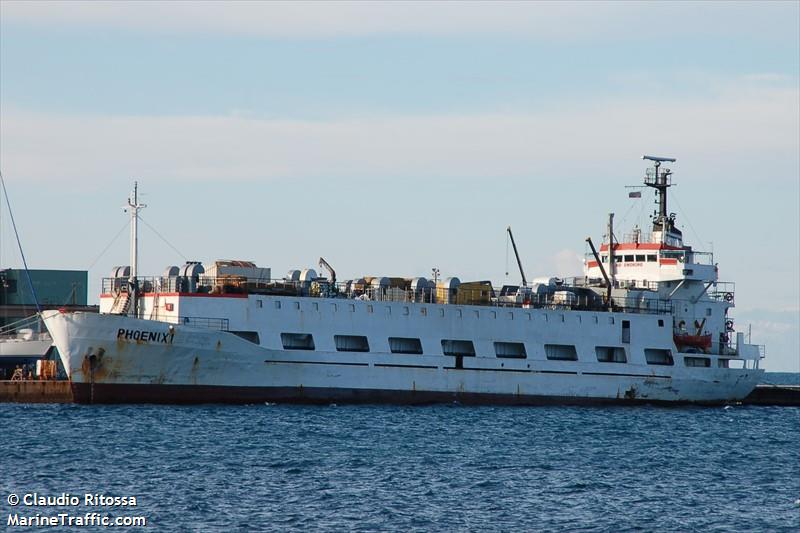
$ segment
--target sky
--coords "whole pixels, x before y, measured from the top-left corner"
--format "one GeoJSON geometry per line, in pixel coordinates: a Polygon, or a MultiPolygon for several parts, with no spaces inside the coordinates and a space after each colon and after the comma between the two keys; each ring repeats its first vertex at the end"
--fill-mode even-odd
{"type": "MultiPolygon", "coordinates": [[[[618,234],[646,224],[654,206],[648,190],[641,200],[629,199],[627,186],[641,184],[645,169],[642,153],[676,157],[670,204],[689,245],[714,252],[722,280],[736,282],[736,308],[730,312],[741,329],[752,327],[752,342],[767,345],[767,370],[800,372],[800,2],[317,2],[23,2],[0,0],[0,163],[29,268],[89,269],[91,301],[97,301],[100,279],[128,260],[127,216],[121,211],[135,179],[148,207],[142,211],[140,271],[159,276],[167,266],[190,260],[245,259],[272,268],[275,278],[291,268],[315,268],[323,255],[344,279],[364,275],[429,276],[433,267],[463,280],[490,279],[498,284],[519,282],[504,228],[512,226],[528,277],[581,274],[587,235],[600,243],[609,211],[615,213],[618,234]]],[[[5,206],[0,211],[0,264],[14,268],[22,265],[5,206]]]]}

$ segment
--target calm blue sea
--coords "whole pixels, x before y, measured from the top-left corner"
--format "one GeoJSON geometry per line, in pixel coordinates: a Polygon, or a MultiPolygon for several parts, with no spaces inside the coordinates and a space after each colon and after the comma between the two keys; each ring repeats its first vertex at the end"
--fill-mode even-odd
{"type": "Polygon", "coordinates": [[[704,531],[798,531],[800,517],[800,408],[739,406],[707,408],[603,407],[476,408],[451,405],[425,407],[369,406],[306,407],[277,405],[176,407],[172,406],[97,406],[0,404],[0,483],[3,531],[10,515],[56,515],[59,508],[9,506],[8,494],[80,495],[81,504],[60,509],[79,516],[95,510],[110,516],[146,516],[151,531],[704,531]],[[136,509],[84,506],[83,493],[137,497],[136,509]]]}

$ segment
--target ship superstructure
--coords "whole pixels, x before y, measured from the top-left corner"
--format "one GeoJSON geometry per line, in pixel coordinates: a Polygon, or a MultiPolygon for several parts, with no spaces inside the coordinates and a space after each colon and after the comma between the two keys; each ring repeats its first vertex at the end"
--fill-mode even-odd
{"type": "MultiPolygon", "coordinates": [[[[206,266],[198,262],[168,267],[160,278],[144,278],[136,272],[137,247],[132,245],[132,267],[119,267],[104,281],[99,314],[47,312],[43,316],[70,376],[76,401],[86,402],[380,402],[419,403],[448,401],[512,404],[610,402],[683,402],[716,403],[742,399],[753,389],[763,373],[758,367],[764,348],[749,343],[734,328],[727,311],[734,305],[733,285],[720,282],[713,256],[686,246],[666,203],[672,173],[661,165],[675,160],[644,156],[655,164],[644,184],[655,189],[659,206],[649,234],[637,230],[619,242],[614,236],[612,215],[600,250],[588,239],[592,251],[582,277],[571,279],[541,278],[515,286],[494,287],[487,281],[366,276],[339,282],[329,262],[319,258],[327,277],[312,269],[292,270],[281,279],[273,279],[271,270],[247,261],[217,261],[206,266]]],[[[140,207],[134,194],[129,203],[133,218],[140,207]]]]}

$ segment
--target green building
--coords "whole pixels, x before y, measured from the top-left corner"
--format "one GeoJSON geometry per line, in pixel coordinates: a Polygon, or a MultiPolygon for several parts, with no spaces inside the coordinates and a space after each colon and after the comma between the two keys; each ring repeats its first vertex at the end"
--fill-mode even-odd
{"type": "MultiPolygon", "coordinates": [[[[88,271],[62,270],[30,270],[31,281],[41,309],[65,307],[76,309],[87,307],[88,280],[88,271]]],[[[19,269],[5,269],[0,271],[0,328],[26,317],[36,314],[36,303],[30,288],[25,270],[19,269]]]]}

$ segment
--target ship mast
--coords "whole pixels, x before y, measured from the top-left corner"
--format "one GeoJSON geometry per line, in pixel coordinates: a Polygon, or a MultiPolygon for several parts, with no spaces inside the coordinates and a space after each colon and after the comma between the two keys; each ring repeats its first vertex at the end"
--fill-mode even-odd
{"type": "Polygon", "coordinates": [[[138,182],[135,182],[132,196],[128,200],[128,208],[130,213],[131,223],[130,261],[131,265],[129,281],[130,291],[130,299],[132,297],[131,316],[138,316],[138,282],[137,278],[138,272],[138,228],[139,210],[145,208],[147,204],[140,204],[138,200],[138,182]]]}
{"type": "Polygon", "coordinates": [[[665,241],[667,232],[673,230],[674,226],[673,219],[667,215],[667,190],[672,184],[670,179],[671,169],[665,169],[660,173],[660,167],[663,162],[675,162],[676,158],[661,157],[655,156],[643,155],[641,159],[646,160],[653,161],[655,167],[654,172],[651,176],[649,168],[645,180],[645,185],[656,189],[658,198],[658,211],[655,215],[653,222],[653,227],[654,231],[660,229],[662,243],[665,241]]]}

